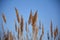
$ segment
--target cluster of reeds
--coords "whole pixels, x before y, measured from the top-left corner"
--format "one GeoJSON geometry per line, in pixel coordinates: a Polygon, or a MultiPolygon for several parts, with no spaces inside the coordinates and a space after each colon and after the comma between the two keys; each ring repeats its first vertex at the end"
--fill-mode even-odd
{"type": "Polygon", "coordinates": [[[42,33],[40,37],[40,40],[42,40],[44,33],[44,27],[42,23],[42,33]]]}
{"type": "Polygon", "coordinates": [[[54,40],[60,40],[57,38],[58,36],[60,34],[58,33],[59,31],[58,31],[58,26],[56,26],[56,29],[54,29],[54,31],[53,31],[53,24],[52,24],[52,21],[50,22],[50,35],[49,35],[49,33],[47,33],[47,38],[48,38],[48,40],[53,40],[54,39],[54,40]],[[50,35],[52,35],[50,36],[50,35]],[[52,38],[54,38],[52,39],[52,38]]]}
{"type": "MultiPolygon", "coordinates": [[[[25,39],[24,39],[23,32],[24,32],[24,19],[23,16],[19,16],[19,14],[17,8],[15,8],[15,12],[16,12],[16,18],[17,18],[17,21],[15,20],[15,30],[17,34],[16,37],[12,34],[12,32],[9,31],[8,29],[6,33],[5,29],[4,29],[4,22],[6,24],[7,21],[6,21],[6,17],[5,14],[2,14],[2,18],[3,18],[3,23],[2,23],[2,31],[3,31],[3,36],[1,40],[29,40],[29,35],[28,34],[29,33],[29,28],[28,27],[29,27],[29,24],[31,24],[31,27],[32,27],[32,34],[31,35],[32,35],[31,40],[42,40],[44,35],[44,25],[41,23],[41,21],[39,22],[39,25],[36,24],[38,20],[37,19],[38,19],[38,14],[37,14],[37,11],[35,11],[34,15],[32,15],[32,10],[30,11],[30,15],[28,20],[28,22],[26,22],[26,26],[25,29],[26,29],[26,32],[27,33],[25,39]],[[40,37],[38,39],[37,36],[38,36],[39,29],[42,31],[40,33],[41,33],[40,37]],[[17,24],[17,23],[19,23],[17,24]],[[15,38],[14,37],[15,37],[15,38]]],[[[50,24],[50,32],[47,33],[47,38],[48,38],[48,40],[51,40],[52,37],[54,38],[54,40],[56,40],[56,38],[58,36],[59,33],[58,33],[59,31],[58,31],[58,27],[56,26],[56,29],[54,29],[54,31],[53,30],[52,20],[50,24]],[[49,33],[51,34],[49,35],[49,33]],[[50,36],[51,35],[51,36],[50,36]]],[[[60,37],[58,37],[58,40],[60,40],[60,37]]]]}
{"type": "Polygon", "coordinates": [[[2,14],[3,21],[2,26],[3,36],[4,37],[0,39],[3,40],[13,40],[13,36],[11,31],[10,33],[8,29],[6,33],[6,30],[4,28],[4,22],[6,25],[6,18],[5,14],[2,14]]]}
{"type": "Polygon", "coordinates": [[[15,8],[15,11],[16,11],[16,17],[17,17],[17,20],[19,25],[16,24],[16,22],[15,22],[15,28],[18,34],[18,40],[20,40],[21,39],[20,36],[22,36],[23,33],[24,21],[23,17],[21,16],[21,19],[19,15],[18,10],[15,8]],[[18,27],[17,27],[18,26],[18,27]]]}

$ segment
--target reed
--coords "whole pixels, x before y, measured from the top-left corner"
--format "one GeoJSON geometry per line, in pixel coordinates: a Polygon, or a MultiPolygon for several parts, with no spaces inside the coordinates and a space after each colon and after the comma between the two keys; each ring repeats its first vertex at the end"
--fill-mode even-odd
{"type": "Polygon", "coordinates": [[[53,37],[53,33],[52,28],[53,30],[52,25],[52,20],[50,23],[50,27],[51,37],[53,37]]]}
{"type": "Polygon", "coordinates": [[[4,22],[6,23],[6,17],[4,13],[2,13],[2,17],[4,22]]]}
{"type": "Polygon", "coordinates": [[[22,15],[21,18],[21,25],[20,23],[21,34],[23,32],[24,22],[22,15]]]}
{"type": "Polygon", "coordinates": [[[55,40],[58,34],[58,28],[56,26],[56,29],[54,31],[54,40],[55,40]]]}
{"type": "MultiPolygon", "coordinates": [[[[37,21],[38,17],[37,11],[36,10],[33,16],[32,13],[32,9],[30,12],[29,18],[27,23],[26,21],[26,27],[24,24],[24,19],[22,15],[20,18],[17,8],[15,8],[16,15],[17,21],[16,20],[14,21],[15,25],[14,24],[15,28],[15,32],[17,33],[16,38],[13,37],[15,37],[15,33],[14,36],[12,33],[14,32],[10,32],[8,29],[6,33],[6,30],[4,30],[4,25],[2,24],[3,35],[2,39],[3,38],[2,40],[17,40],[15,39],[20,40],[25,40],[24,37],[24,33],[23,35],[24,31],[24,26],[26,30],[25,29],[26,33],[26,38],[25,36],[26,40],[30,40],[29,37],[31,37],[31,40],[36,40],[40,39],[38,40],[42,40],[44,35],[44,30],[45,32],[44,27],[44,25],[40,22],[42,21],[39,21],[39,25],[37,25],[37,21]],[[29,25],[27,24],[31,24],[32,29],[32,33],[33,34],[30,34],[29,25]],[[37,37],[38,36],[39,38],[38,34],[39,31],[41,34],[40,38],[37,39],[37,37]],[[43,30],[40,32],[39,29],[43,30]],[[28,35],[29,33],[30,35],[28,35]],[[30,36],[32,35],[32,37],[30,36]],[[39,26],[39,27],[38,28],[38,26],[39,26]]],[[[50,40],[50,38],[49,33],[51,34],[51,38],[54,37],[54,40],[55,40],[59,32],[58,29],[57,25],[55,30],[54,28],[54,33],[53,30],[53,25],[51,24],[53,24],[51,20],[50,25],[50,32],[48,32],[47,35],[48,40],[50,40]],[[54,35],[54,36],[53,37],[53,35],[54,35]]],[[[2,17],[5,24],[6,22],[6,18],[5,14],[2,14],[2,17]]],[[[60,37],[57,39],[60,40],[60,37]]]]}
{"type": "Polygon", "coordinates": [[[42,33],[40,37],[40,40],[42,40],[44,33],[44,27],[42,23],[42,33]]]}
{"type": "Polygon", "coordinates": [[[13,40],[13,36],[11,32],[9,32],[9,40],[13,40]]]}
{"type": "Polygon", "coordinates": [[[33,17],[32,15],[32,25],[35,25],[37,20],[37,10],[34,15],[33,17]]]}
{"type": "Polygon", "coordinates": [[[19,16],[17,8],[15,8],[17,20],[18,20],[18,23],[20,23],[20,16],[19,16]]]}
{"type": "Polygon", "coordinates": [[[29,21],[28,19],[28,24],[30,24],[32,19],[32,9],[30,12],[29,21]]]}

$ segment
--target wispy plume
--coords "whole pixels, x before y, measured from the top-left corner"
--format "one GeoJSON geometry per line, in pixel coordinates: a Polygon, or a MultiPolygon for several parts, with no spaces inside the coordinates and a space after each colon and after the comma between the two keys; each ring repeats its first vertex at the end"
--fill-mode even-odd
{"type": "Polygon", "coordinates": [[[24,20],[22,16],[21,17],[21,22],[20,26],[21,32],[23,32],[24,22],[24,20]]]}
{"type": "Polygon", "coordinates": [[[30,24],[32,19],[32,9],[30,12],[29,21],[28,19],[28,24],[30,24]]]}
{"type": "Polygon", "coordinates": [[[56,39],[56,37],[58,34],[58,29],[56,25],[56,29],[54,31],[54,39],[56,39]]]}
{"type": "Polygon", "coordinates": [[[53,33],[52,28],[53,30],[52,25],[52,20],[50,23],[50,29],[51,37],[53,37],[53,33]]]}
{"type": "Polygon", "coordinates": [[[3,21],[6,23],[6,18],[4,14],[2,14],[3,21]]]}
{"type": "Polygon", "coordinates": [[[32,23],[31,21],[33,30],[33,33],[36,27],[37,17],[37,10],[34,15],[33,17],[32,15],[32,23]]]}
{"type": "MultiPolygon", "coordinates": [[[[3,30],[3,37],[2,37],[2,40],[16,40],[17,39],[17,40],[25,40],[26,39],[26,40],[30,40],[30,37],[31,37],[31,40],[38,40],[39,39],[39,40],[42,40],[44,36],[44,31],[46,31],[44,30],[44,25],[41,23],[41,21],[39,21],[39,25],[38,25],[38,21],[37,20],[38,19],[37,11],[35,11],[34,15],[32,15],[32,10],[30,11],[29,19],[28,19],[28,22],[26,22],[26,24],[24,25],[24,19],[23,16],[20,17],[17,8],[15,8],[16,16],[17,17],[17,21],[15,19],[14,22],[15,23],[14,26],[15,26],[15,31],[14,32],[11,32],[8,30],[7,31],[4,29],[4,25],[3,24],[1,24],[2,25],[2,30],[3,30]],[[32,27],[32,30],[29,30],[29,25],[28,24],[31,24],[32,27]],[[39,38],[39,33],[40,33],[39,29],[41,29],[41,34],[39,38]],[[26,35],[24,34],[24,29],[27,29],[25,30],[26,31],[26,35]],[[14,34],[16,31],[17,35],[14,34]],[[32,31],[32,33],[29,32],[32,31]],[[14,37],[16,37],[15,39],[14,37]],[[26,28],[23,27],[26,27],[26,28]],[[27,25],[25,26],[25,25],[27,25]],[[14,33],[12,34],[12,33],[14,33]],[[39,27],[38,27],[39,26],[39,27]],[[14,34],[14,35],[13,35],[14,34]],[[25,36],[25,37],[24,36],[25,36]],[[37,37],[38,37],[38,38],[37,37]]],[[[50,40],[50,35],[49,34],[51,34],[51,38],[54,37],[54,40],[56,39],[58,34],[60,34],[58,30],[58,27],[56,26],[56,29],[54,29],[54,31],[53,31],[53,25],[52,25],[52,21],[50,22],[50,33],[49,32],[47,33],[47,38],[48,38],[48,40],[50,40]]],[[[5,14],[2,14],[3,22],[6,23],[7,20],[6,20],[6,17],[5,14]]],[[[60,40],[60,37],[58,37],[58,40],[60,40]]]]}
{"type": "Polygon", "coordinates": [[[35,25],[37,20],[37,10],[34,15],[33,17],[32,15],[32,25],[35,25]]]}
{"type": "Polygon", "coordinates": [[[16,33],[18,31],[18,27],[16,23],[16,19],[15,22],[15,27],[16,33]]]}
{"type": "Polygon", "coordinates": [[[19,16],[17,8],[15,8],[17,18],[18,22],[19,24],[20,22],[20,16],[19,16]]]}

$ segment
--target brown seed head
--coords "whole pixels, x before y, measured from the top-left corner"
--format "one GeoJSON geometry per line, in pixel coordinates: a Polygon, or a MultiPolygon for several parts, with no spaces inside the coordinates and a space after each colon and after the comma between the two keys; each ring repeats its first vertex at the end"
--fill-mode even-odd
{"type": "Polygon", "coordinates": [[[6,18],[4,14],[2,14],[3,21],[6,23],[6,18]]]}
{"type": "Polygon", "coordinates": [[[28,24],[32,23],[31,22],[32,16],[32,9],[30,12],[29,21],[28,19],[28,24]]]}
{"type": "Polygon", "coordinates": [[[18,12],[19,11],[15,8],[17,19],[19,24],[20,22],[20,18],[18,12]]]}

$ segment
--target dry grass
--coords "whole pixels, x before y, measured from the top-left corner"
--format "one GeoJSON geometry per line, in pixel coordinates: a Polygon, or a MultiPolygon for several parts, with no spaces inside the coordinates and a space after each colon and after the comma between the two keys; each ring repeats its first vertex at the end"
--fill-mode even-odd
{"type": "Polygon", "coordinates": [[[6,18],[4,14],[2,14],[3,21],[6,23],[6,18]]]}
{"type": "Polygon", "coordinates": [[[19,11],[15,8],[17,19],[19,24],[20,22],[20,18],[18,12],[19,11]]]}
{"type": "Polygon", "coordinates": [[[32,25],[35,25],[37,20],[37,10],[34,15],[33,17],[32,15],[32,25]]]}
{"type": "Polygon", "coordinates": [[[53,37],[53,33],[52,28],[53,30],[52,26],[52,22],[51,20],[50,27],[51,37],[53,37]]]}
{"type": "Polygon", "coordinates": [[[42,33],[40,37],[40,40],[42,40],[44,33],[44,27],[42,23],[42,33]]]}
{"type": "Polygon", "coordinates": [[[32,9],[30,12],[29,21],[28,19],[28,24],[30,24],[32,19],[32,9]]]}
{"type": "Polygon", "coordinates": [[[20,23],[21,27],[20,25],[21,31],[22,32],[23,32],[24,22],[22,15],[21,17],[21,25],[20,23]]]}
{"type": "Polygon", "coordinates": [[[56,26],[56,29],[54,31],[54,38],[55,40],[58,34],[58,28],[56,26]]]}
{"type": "Polygon", "coordinates": [[[9,40],[13,40],[13,36],[11,32],[9,34],[9,40]]]}
{"type": "MultiPolygon", "coordinates": [[[[6,32],[6,30],[4,30],[4,25],[2,24],[2,30],[3,30],[3,40],[16,40],[17,37],[17,40],[25,40],[26,39],[26,40],[29,40],[29,37],[27,33],[26,38],[24,39],[23,32],[24,32],[24,19],[23,16],[20,17],[17,8],[15,8],[15,11],[16,11],[16,18],[17,18],[17,21],[15,20],[15,30],[17,32],[16,38],[14,38],[14,35],[12,34],[13,32],[11,32],[8,30],[7,33],[5,33],[6,32]],[[18,22],[16,23],[16,22],[18,22]],[[18,23],[18,24],[17,24],[18,23]],[[8,31],[9,31],[9,32],[8,31]],[[22,38],[23,37],[23,38],[22,38]]],[[[32,10],[30,11],[30,15],[28,20],[28,22],[26,22],[26,28],[25,29],[26,29],[26,32],[29,33],[30,32],[28,28],[30,26],[28,24],[31,24],[32,25],[32,34],[31,35],[32,35],[32,38],[31,38],[32,40],[38,40],[37,38],[38,32],[40,32],[38,29],[41,29],[43,31],[41,32],[42,33],[40,37],[39,40],[42,40],[43,37],[44,35],[44,25],[43,24],[41,24],[41,22],[39,22],[39,25],[36,24],[37,23],[38,15],[37,15],[37,11],[35,11],[34,15],[32,15],[32,10]],[[38,27],[38,26],[40,26],[38,27]]],[[[52,25],[52,21],[50,22],[50,34],[51,34],[51,37],[54,37],[54,39],[57,37],[58,34],[58,28],[56,27],[56,29],[54,30],[54,32],[53,32],[53,25],[52,25]],[[54,33],[54,36],[53,36],[54,33]]],[[[3,18],[4,23],[6,23],[6,18],[4,14],[2,14],[2,18],[3,18]]],[[[48,40],[50,39],[49,33],[47,33],[47,38],[48,38],[48,40]]]]}

